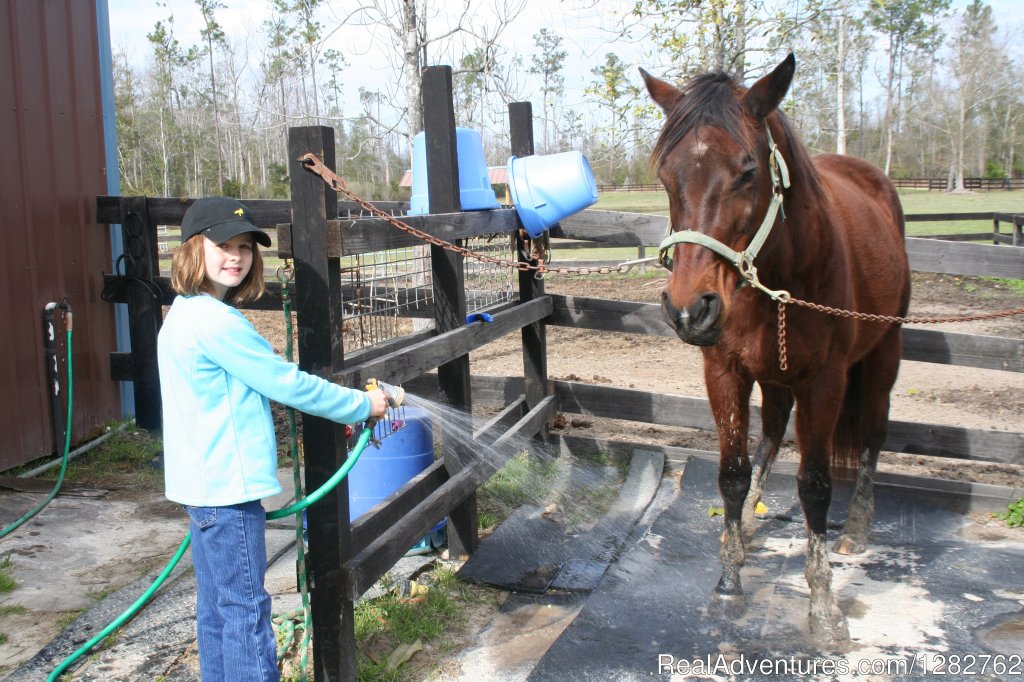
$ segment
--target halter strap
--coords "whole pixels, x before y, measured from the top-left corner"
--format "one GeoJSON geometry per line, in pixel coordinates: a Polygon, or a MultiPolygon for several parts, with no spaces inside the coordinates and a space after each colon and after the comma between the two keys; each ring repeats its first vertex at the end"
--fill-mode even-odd
{"type": "Polygon", "coordinates": [[[667,236],[659,245],[659,258],[663,266],[671,270],[673,264],[671,254],[677,244],[690,243],[702,246],[723,257],[737,268],[747,281],[771,294],[776,298],[785,293],[768,290],[759,283],[753,262],[769,235],[780,210],[785,221],[785,213],[782,209],[783,200],[782,189],[790,187],[789,171],[785,161],[769,130],[766,120],[764,125],[769,147],[769,168],[772,181],[772,198],[761,224],[747,248],[742,251],[737,251],[708,235],[694,230],[671,231],[671,224],[667,236]]]}

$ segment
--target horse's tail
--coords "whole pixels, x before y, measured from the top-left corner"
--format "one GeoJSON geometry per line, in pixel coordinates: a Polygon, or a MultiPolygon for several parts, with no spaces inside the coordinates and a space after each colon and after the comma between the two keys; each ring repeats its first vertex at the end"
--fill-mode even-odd
{"type": "Polygon", "coordinates": [[[855,475],[859,462],[860,455],[866,445],[867,435],[865,431],[866,426],[862,418],[864,411],[864,370],[862,362],[857,362],[848,370],[847,385],[842,407],[839,414],[834,433],[831,466],[833,477],[837,479],[846,480],[850,479],[855,475]]]}

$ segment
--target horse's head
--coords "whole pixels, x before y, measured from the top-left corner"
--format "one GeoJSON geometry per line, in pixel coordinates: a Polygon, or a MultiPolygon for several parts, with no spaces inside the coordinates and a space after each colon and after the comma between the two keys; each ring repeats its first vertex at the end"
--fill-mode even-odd
{"type": "Polygon", "coordinates": [[[650,95],[666,114],[666,121],[653,152],[659,176],[670,198],[670,234],[663,244],[662,261],[672,270],[662,297],[663,315],[682,340],[697,345],[713,345],[718,341],[727,320],[735,292],[746,282],[740,271],[746,258],[757,251],[770,228],[782,197],[778,175],[781,156],[774,159],[767,121],[787,92],[794,72],[795,59],[790,54],[777,68],[746,90],[725,74],[709,74],[698,77],[682,90],[641,70],[650,95]]]}

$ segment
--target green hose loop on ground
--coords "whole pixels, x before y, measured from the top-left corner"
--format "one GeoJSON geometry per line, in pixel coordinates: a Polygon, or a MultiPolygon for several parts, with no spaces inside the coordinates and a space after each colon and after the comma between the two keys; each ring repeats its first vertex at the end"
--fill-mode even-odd
{"type": "Polygon", "coordinates": [[[71,664],[114,631],[141,609],[163,583],[182,557],[190,544],[192,534],[188,533],[175,554],[159,576],[143,595],[138,598],[131,606],[95,636],[53,670],[47,678],[47,682],[54,682],[71,664]]]}
{"type": "MultiPolygon", "coordinates": [[[[55,682],[64,671],[78,659],[139,611],[149,600],[182,558],[191,541],[191,535],[189,532],[175,554],[157,579],[143,595],[125,611],[99,633],[61,663],[47,678],[47,682],[55,682]]],[[[362,431],[350,455],[334,475],[318,489],[306,497],[284,508],[267,513],[266,519],[275,519],[299,513],[324,497],[345,477],[356,463],[369,442],[373,430],[368,424],[362,431]]]]}
{"type": "Polygon", "coordinates": [[[66,333],[68,394],[66,426],[61,468],[55,485],[45,500],[0,532],[0,538],[5,537],[18,528],[34,516],[52,501],[56,496],[62,484],[68,465],[71,439],[73,393],[72,350],[72,330],[68,329],[66,333]]]}

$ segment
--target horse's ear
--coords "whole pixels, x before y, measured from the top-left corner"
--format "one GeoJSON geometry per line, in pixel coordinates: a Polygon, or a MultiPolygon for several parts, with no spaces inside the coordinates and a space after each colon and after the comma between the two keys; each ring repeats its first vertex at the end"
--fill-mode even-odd
{"type": "Polygon", "coordinates": [[[638,69],[652,98],[666,114],[672,111],[683,96],[683,92],[673,85],[665,81],[652,76],[642,68],[638,69]]]}
{"type": "Polygon", "coordinates": [[[746,110],[754,117],[759,120],[764,119],[776,109],[788,91],[795,71],[795,57],[791,52],[773,71],[755,82],[743,98],[743,104],[746,110]]]}

